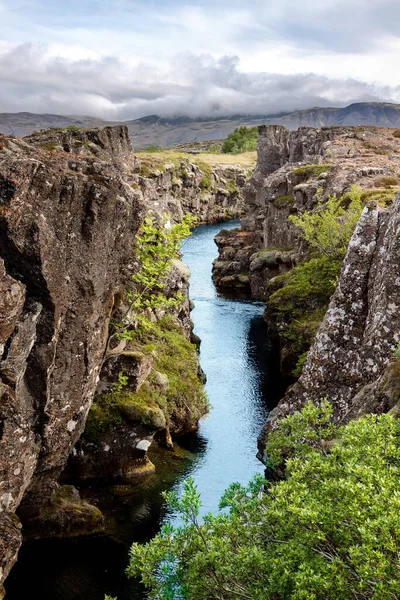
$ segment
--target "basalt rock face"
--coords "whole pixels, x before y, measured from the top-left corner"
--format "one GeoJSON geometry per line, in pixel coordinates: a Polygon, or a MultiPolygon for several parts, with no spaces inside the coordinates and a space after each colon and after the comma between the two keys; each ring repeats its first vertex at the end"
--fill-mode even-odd
{"type": "Polygon", "coordinates": [[[156,211],[171,215],[173,219],[177,221],[181,220],[184,214],[189,213],[196,216],[198,224],[217,222],[241,217],[243,209],[243,192],[248,176],[248,170],[239,166],[216,165],[212,167],[206,164],[197,164],[190,158],[179,158],[171,162],[165,161],[161,163],[152,164],[148,161],[143,163],[139,173],[132,177],[132,184],[141,190],[149,207],[156,211]]]}
{"type": "MultiPolygon", "coordinates": [[[[154,187],[154,179],[140,176],[140,163],[134,155],[125,127],[105,128],[99,130],[60,130],[39,133],[23,139],[0,136],[0,531],[0,588],[16,558],[22,539],[44,536],[73,536],[101,531],[104,526],[103,516],[97,509],[81,499],[73,486],[59,485],[58,481],[70,455],[74,477],[112,479],[132,482],[154,469],[147,457],[147,450],[155,437],[165,446],[172,447],[171,434],[193,430],[208,407],[200,382],[202,375],[192,334],[188,293],[189,269],[175,259],[163,293],[172,298],[178,293],[183,300],[170,307],[164,337],[168,340],[157,356],[147,349],[143,354],[124,340],[109,346],[109,318],[119,319],[129,305],[126,293],[131,277],[140,267],[135,255],[135,236],[147,214],[164,215],[166,205],[156,201],[145,191],[154,187]],[[102,429],[96,445],[80,442],[94,398],[112,389],[122,372],[127,379],[125,394],[141,392],[140,403],[120,403],[116,429],[107,432],[102,429]],[[184,377],[171,371],[171,380],[158,365],[170,367],[162,352],[168,350],[173,358],[175,350],[180,353],[175,367],[185,364],[184,377]],[[192,406],[186,406],[184,392],[187,378],[189,387],[196,390],[192,406]],[[183,399],[180,405],[169,385],[176,386],[183,399]],[[165,412],[156,405],[159,396],[166,402],[165,412]],[[147,407],[143,390],[154,401],[147,407]]],[[[184,211],[177,195],[174,200],[179,209],[170,217],[178,222],[184,211]]],[[[187,208],[202,218],[197,212],[197,204],[189,202],[187,208]]],[[[162,315],[152,314],[155,323],[162,315]]]]}
{"type": "Polygon", "coordinates": [[[132,256],[132,241],[142,221],[144,206],[141,195],[126,183],[122,164],[132,150],[125,131],[119,128],[99,133],[103,150],[114,158],[114,165],[91,156],[74,156],[71,162],[70,152],[49,152],[17,139],[2,138],[0,146],[0,264],[0,342],[2,353],[0,364],[0,516],[3,550],[0,555],[0,582],[5,578],[14,560],[20,541],[20,530],[15,512],[19,506],[20,515],[38,516],[44,507],[49,508],[58,489],[57,480],[72,448],[82,434],[98,381],[114,294],[127,277],[132,256]]]}
{"type": "Polygon", "coordinates": [[[246,257],[241,250],[240,261],[236,260],[236,255],[231,249],[235,247],[232,233],[228,260],[226,256],[226,245],[223,239],[219,258],[214,269],[214,279],[217,285],[224,285],[224,281],[232,282],[229,277],[247,277],[253,298],[264,300],[268,298],[267,286],[270,279],[285,272],[307,256],[307,250],[299,239],[297,230],[287,217],[292,214],[300,214],[306,210],[311,210],[334,194],[340,196],[349,191],[354,184],[364,192],[388,195],[388,188],[400,189],[397,173],[400,165],[400,140],[393,136],[393,130],[371,127],[360,128],[346,127],[336,127],[317,129],[302,127],[292,132],[279,125],[260,126],[257,167],[244,192],[244,216],[242,220],[241,233],[237,232],[238,237],[245,236],[250,243],[246,243],[246,257]],[[265,250],[286,253],[284,260],[279,257],[275,262],[269,258],[263,263],[258,253],[265,250]],[[239,273],[237,269],[238,261],[242,265],[239,273]],[[392,180],[389,184],[385,181],[388,177],[392,180]],[[305,165],[309,168],[300,170],[305,165]]]}
{"type": "Polygon", "coordinates": [[[372,204],[365,209],[348,248],[337,287],[325,317],[310,351],[300,379],[288,392],[271,414],[260,443],[260,450],[264,446],[265,438],[284,416],[300,409],[309,400],[319,403],[325,398],[332,402],[335,420],[342,423],[367,413],[388,412],[400,402],[400,389],[399,378],[394,363],[394,353],[400,341],[400,194],[391,209],[381,209],[372,204]]]}

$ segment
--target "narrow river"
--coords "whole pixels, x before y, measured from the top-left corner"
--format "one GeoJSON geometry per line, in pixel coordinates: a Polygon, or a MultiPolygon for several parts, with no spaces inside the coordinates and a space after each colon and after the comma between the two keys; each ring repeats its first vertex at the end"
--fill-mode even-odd
{"type": "MultiPolygon", "coordinates": [[[[112,496],[108,491],[90,488],[82,491],[87,498],[98,505],[106,515],[108,536],[75,540],[50,540],[25,544],[20,554],[20,558],[7,583],[7,600],[103,600],[105,592],[122,600],[142,599],[146,596],[140,586],[126,579],[124,573],[127,557],[127,549],[133,541],[146,541],[155,535],[163,523],[178,519],[163,503],[160,492],[166,489],[181,489],[182,483],[189,475],[193,477],[202,496],[204,512],[216,512],[221,494],[234,481],[246,483],[255,472],[262,472],[263,467],[256,458],[256,440],[275,397],[273,381],[276,370],[269,347],[265,325],[262,318],[263,306],[245,299],[223,298],[216,292],[211,279],[211,265],[217,254],[214,237],[221,230],[221,224],[197,227],[183,245],[184,260],[189,266],[192,272],[190,294],[195,306],[192,314],[196,333],[201,339],[201,365],[207,376],[206,388],[212,407],[210,414],[202,421],[198,434],[182,440],[174,453],[153,451],[151,458],[158,469],[135,494],[124,498],[112,496]]],[[[223,223],[224,228],[238,227],[239,222],[223,223]]]]}

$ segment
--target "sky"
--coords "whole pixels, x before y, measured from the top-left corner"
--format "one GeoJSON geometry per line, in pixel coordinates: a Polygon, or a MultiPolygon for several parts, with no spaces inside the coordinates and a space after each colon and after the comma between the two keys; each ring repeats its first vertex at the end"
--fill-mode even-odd
{"type": "Polygon", "coordinates": [[[132,119],[152,114],[164,116],[216,117],[237,114],[274,114],[317,106],[344,106],[356,101],[377,101],[400,102],[400,1],[394,0],[208,0],[189,2],[178,0],[0,0],[0,112],[28,112],[94,116],[111,120],[132,119]]]}

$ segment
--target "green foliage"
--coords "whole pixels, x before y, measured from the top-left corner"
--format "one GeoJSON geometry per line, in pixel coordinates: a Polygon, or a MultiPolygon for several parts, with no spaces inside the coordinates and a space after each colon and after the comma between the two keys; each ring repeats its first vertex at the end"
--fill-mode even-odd
{"type": "Polygon", "coordinates": [[[72,132],[76,132],[81,130],[82,128],[78,126],[74,125],[69,125],[68,127],[67,125],[66,131],[72,132]]]}
{"type": "Polygon", "coordinates": [[[172,265],[173,260],[180,257],[180,244],[191,232],[190,228],[194,225],[194,218],[187,214],[180,223],[172,225],[167,214],[164,223],[159,223],[152,217],[146,217],[137,238],[136,256],[140,266],[139,270],[131,277],[134,285],[127,293],[130,308],[123,322],[115,325],[116,335],[119,339],[129,339],[136,334],[131,327],[133,318],[136,326],[140,323],[144,326],[149,325],[148,312],[156,310],[165,311],[169,308],[179,306],[183,299],[182,295],[178,294],[176,296],[167,298],[164,292],[165,284],[172,265]]]}
{"type": "Polygon", "coordinates": [[[331,297],[335,289],[342,262],[325,256],[319,256],[298,266],[288,273],[278,277],[270,282],[276,286],[282,286],[272,293],[269,299],[269,309],[281,325],[280,329],[286,350],[286,355],[291,357],[291,363],[296,365],[292,373],[295,378],[299,376],[308,352],[326,312],[331,297]]]}
{"type": "Polygon", "coordinates": [[[193,481],[187,481],[180,499],[174,494],[167,496],[172,506],[183,515],[184,526],[177,528],[167,525],[148,545],[133,544],[128,572],[130,577],[141,576],[151,598],[161,600],[395,600],[400,594],[399,560],[400,556],[400,423],[388,415],[366,417],[339,429],[331,421],[330,406],[325,403],[320,410],[310,404],[300,413],[283,421],[281,430],[271,435],[268,450],[276,462],[284,460],[287,478],[264,489],[265,481],[259,475],[246,487],[234,483],[222,497],[221,506],[229,511],[215,516],[207,515],[201,525],[198,518],[201,501],[193,481]]]}
{"type": "Polygon", "coordinates": [[[228,135],[222,146],[222,153],[229,154],[237,154],[245,152],[255,151],[257,149],[258,131],[258,127],[247,127],[243,126],[238,128],[232,133],[228,135]]]}
{"type": "Polygon", "coordinates": [[[361,214],[363,207],[361,197],[361,191],[354,185],[352,191],[348,194],[349,204],[346,210],[343,205],[343,198],[339,198],[335,195],[330,197],[325,203],[320,203],[319,207],[313,211],[307,211],[299,216],[291,215],[289,218],[293,224],[299,228],[302,236],[311,247],[316,249],[322,254],[335,260],[339,260],[343,259],[346,253],[348,245],[361,214]]]}
{"type": "Polygon", "coordinates": [[[208,190],[212,188],[212,181],[210,177],[206,175],[204,175],[201,180],[199,186],[201,190],[208,190]]]}
{"type": "Polygon", "coordinates": [[[308,178],[320,175],[322,173],[327,172],[331,169],[331,165],[327,164],[312,164],[308,165],[304,165],[293,170],[293,174],[299,177],[308,178]]]}
{"type": "Polygon", "coordinates": [[[217,143],[213,144],[212,144],[207,152],[207,153],[214,154],[220,154],[221,152],[221,145],[217,143]]]}
{"type": "Polygon", "coordinates": [[[398,138],[400,138],[400,130],[395,130],[393,133],[393,137],[398,138]]]}
{"type": "Polygon", "coordinates": [[[145,148],[146,152],[152,153],[156,153],[164,151],[162,146],[155,145],[151,145],[145,148]]]}

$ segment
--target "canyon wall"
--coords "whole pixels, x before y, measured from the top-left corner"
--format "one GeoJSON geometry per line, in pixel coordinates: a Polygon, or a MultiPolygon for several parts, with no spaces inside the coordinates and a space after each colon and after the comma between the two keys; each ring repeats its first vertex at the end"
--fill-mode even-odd
{"type": "MultiPolygon", "coordinates": [[[[238,214],[241,209],[242,174],[234,172],[235,186],[223,191],[228,182],[217,169],[210,179],[219,186],[210,187],[199,167],[184,160],[180,170],[180,183],[167,166],[158,174],[141,172],[141,164],[133,154],[126,128],[121,126],[92,130],[59,130],[34,134],[25,139],[0,136],[0,441],[0,587],[16,559],[23,535],[30,531],[34,537],[39,529],[46,535],[72,534],[101,531],[104,519],[97,509],[82,501],[73,486],[59,486],[58,479],[84,430],[95,394],[107,391],[118,379],[122,363],[127,373],[128,393],[136,392],[145,385],[151,370],[168,405],[168,377],[154,369],[154,359],[127,345],[105,363],[110,317],[123,308],[124,291],[133,274],[140,266],[135,259],[135,238],[146,214],[160,215],[167,212],[178,222],[185,212],[191,212],[203,222],[238,214]],[[195,195],[207,188],[200,203],[195,195]]],[[[107,437],[73,451],[77,464],[73,465],[86,478],[94,468],[102,476],[128,478],[147,466],[146,452],[155,434],[167,445],[172,444],[170,432],[193,429],[207,408],[200,382],[189,415],[177,405],[165,411],[142,408],[140,415],[125,405],[125,420],[118,414],[120,445],[127,458],[121,465],[121,448],[115,452],[107,437]]],[[[201,377],[195,347],[191,342],[190,308],[187,293],[189,272],[181,262],[175,261],[164,292],[169,296],[181,291],[186,300],[170,316],[168,338],[181,347],[187,359],[187,370],[197,383],[201,377]]]]}
{"type": "MultiPolygon", "coordinates": [[[[299,409],[310,399],[318,403],[327,398],[332,404],[336,421],[343,423],[362,414],[396,410],[400,399],[397,349],[400,342],[399,304],[400,300],[399,242],[400,238],[400,142],[395,130],[370,127],[361,128],[343,127],[289,131],[279,126],[261,126],[260,131],[257,167],[245,190],[245,203],[241,229],[229,232],[223,231],[215,238],[221,254],[214,264],[214,280],[219,287],[247,287],[253,298],[266,301],[266,318],[271,335],[280,348],[282,368],[288,383],[293,383],[293,357],[288,356],[288,349],[299,345],[292,332],[305,337],[311,346],[297,382],[291,386],[271,414],[259,443],[260,455],[264,453],[266,435],[277,426],[281,418],[299,409]],[[288,303],[290,293],[277,295],[277,291],[285,290],[300,267],[312,265],[316,255],[306,244],[288,217],[319,208],[332,196],[342,197],[351,192],[356,185],[365,207],[338,275],[337,286],[326,274],[326,288],[332,287],[332,297],[316,298],[312,288],[320,285],[318,271],[306,284],[300,281],[292,299],[292,312],[278,305],[278,300],[288,303]],[[290,328],[297,320],[297,329],[290,328]]],[[[319,263],[329,267],[329,259],[319,263]]]]}

